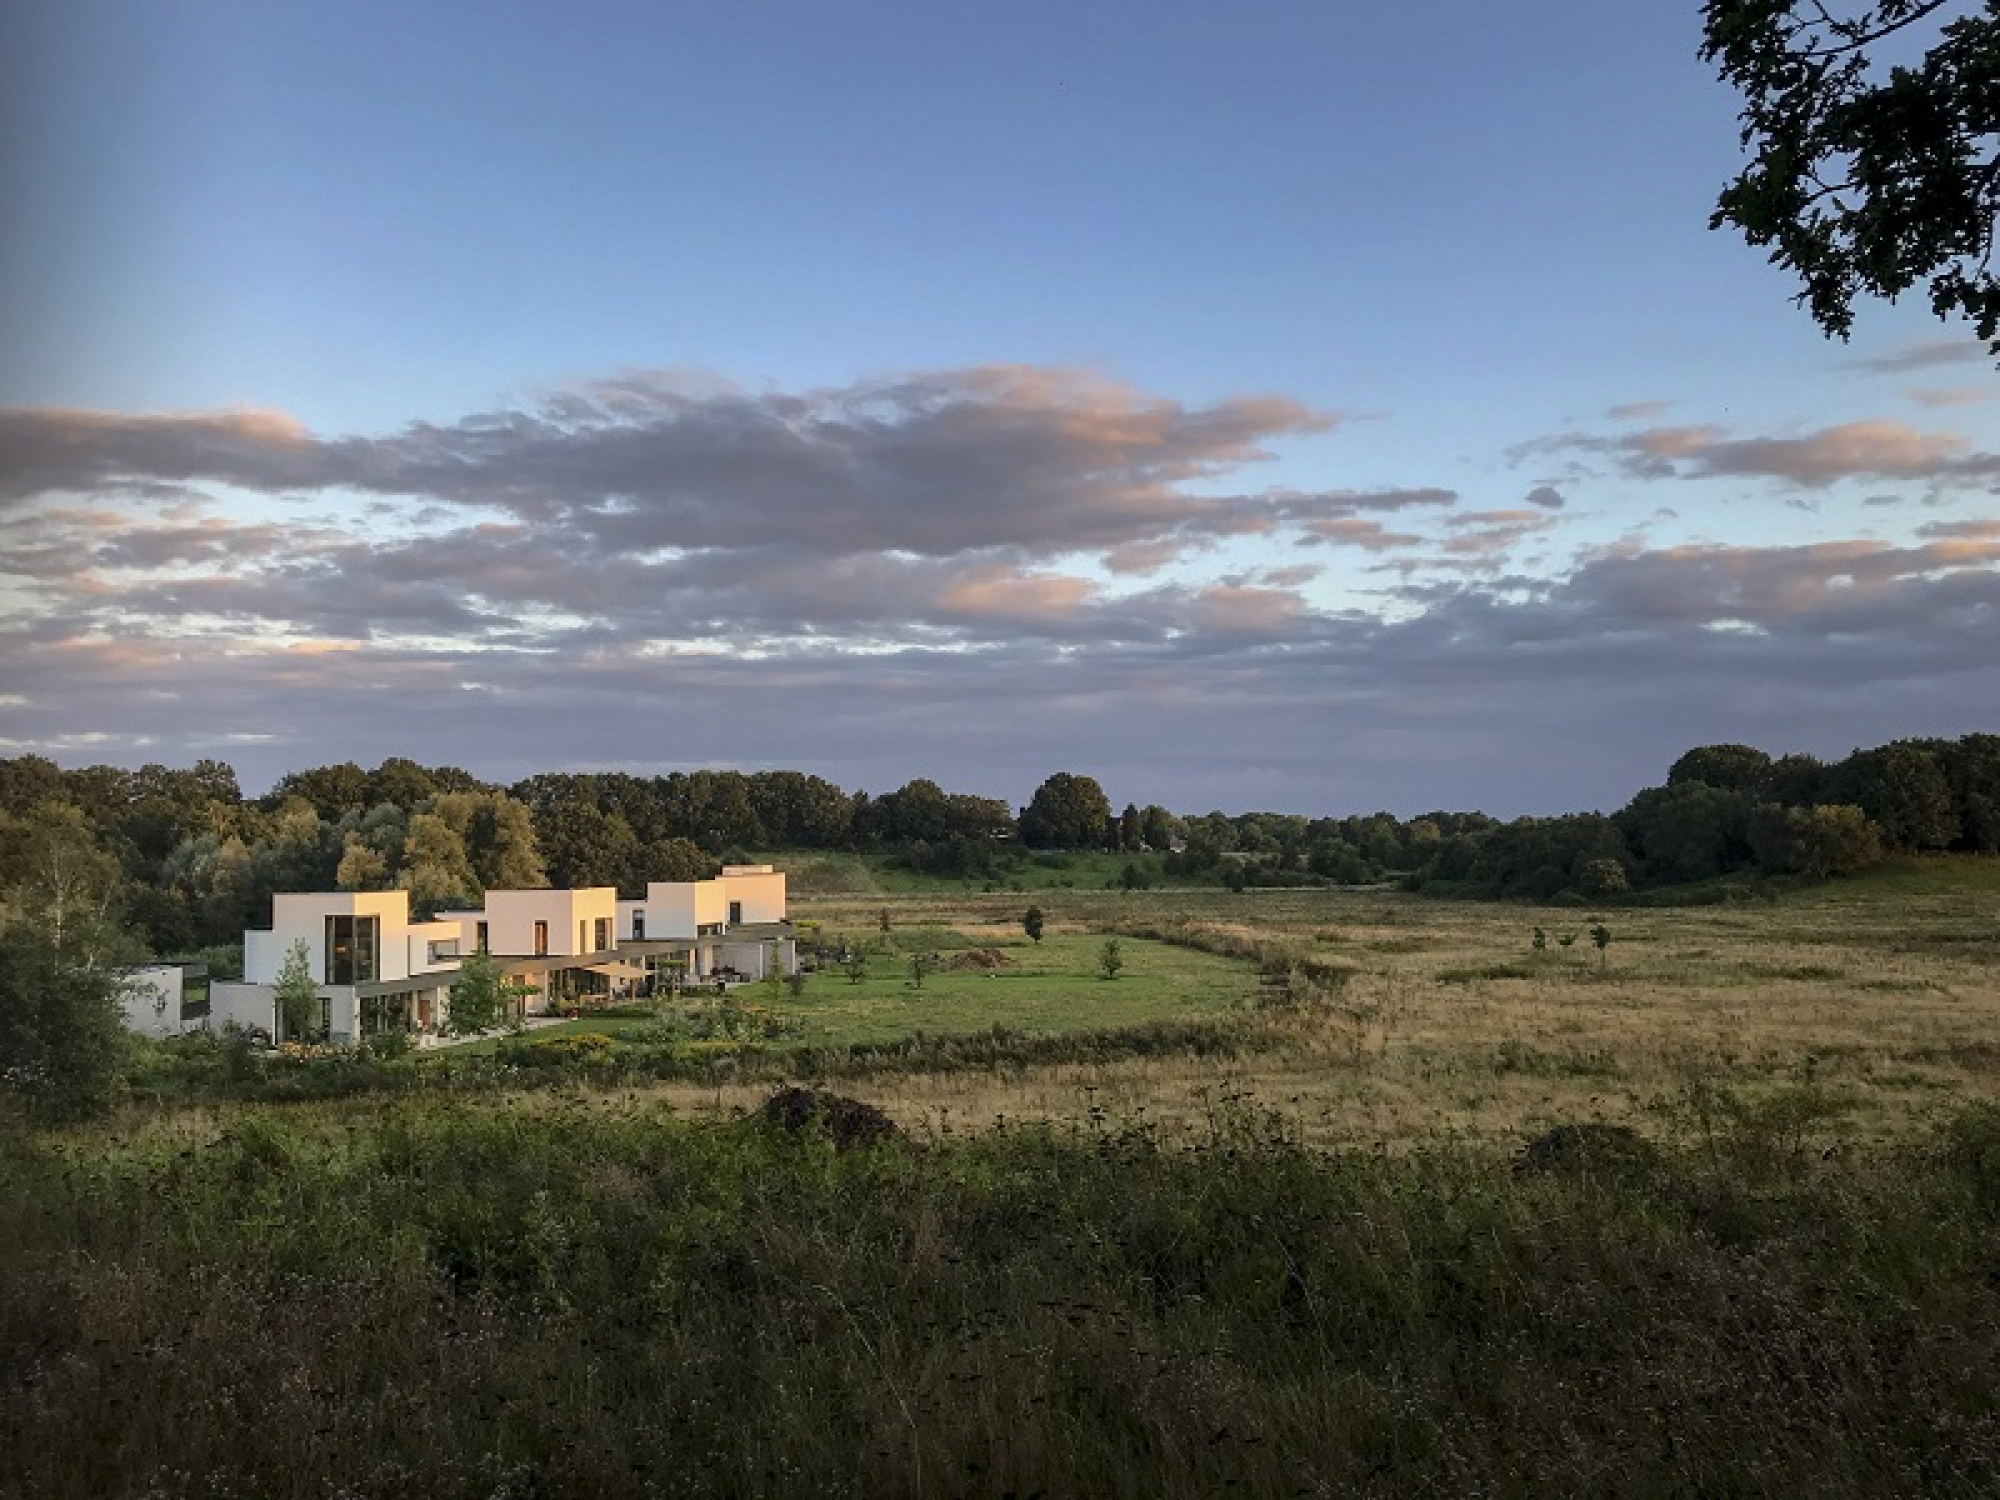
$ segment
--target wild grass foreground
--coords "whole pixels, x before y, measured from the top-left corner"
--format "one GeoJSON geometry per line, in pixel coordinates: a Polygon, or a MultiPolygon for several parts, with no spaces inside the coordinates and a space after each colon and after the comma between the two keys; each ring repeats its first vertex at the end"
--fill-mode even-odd
{"type": "Polygon", "coordinates": [[[1115,1495],[1978,1495],[2000,1490],[2000,1112],[1974,1105],[1907,1146],[1825,1155],[1797,1116],[1693,1108],[1659,1141],[1606,1125],[1551,1132],[1515,1161],[1434,1148],[1407,1155],[1312,1151],[1254,1102],[1218,1090],[1193,1142],[1114,1118],[838,1150],[823,1131],[690,1121],[602,1098],[530,1111],[472,1098],[229,1110],[132,1134],[0,1135],[0,1494],[19,1496],[1115,1495]]]}

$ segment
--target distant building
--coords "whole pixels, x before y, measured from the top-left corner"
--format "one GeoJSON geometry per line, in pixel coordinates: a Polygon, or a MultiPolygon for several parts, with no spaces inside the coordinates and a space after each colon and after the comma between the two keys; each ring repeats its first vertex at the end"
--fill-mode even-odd
{"type": "Polygon", "coordinates": [[[460,923],[452,920],[410,921],[406,890],[372,892],[281,893],[274,896],[272,928],[244,932],[243,982],[217,982],[211,986],[211,1024],[217,1028],[232,1023],[282,1039],[275,992],[280,970],[297,944],[305,947],[308,970],[318,988],[321,1007],[315,1030],[336,1042],[350,1042],[389,1030],[430,1031],[442,1026],[461,951],[460,923]]]}
{"type": "Polygon", "coordinates": [[[300,943],[321,1002],[314,1032],[342,1044],[392,1030],[434,1035],[447,1024],[450,989],[465,955],[484,951],[510,979],[530,986],[525,1012],[543,1015],[589,999],[651,989],[660,983],[739,983],[796,970],[796,948],[786,910],[785,875],[767,865],[727,867],[717,880],[649,884],[644,900],[620,902],[612,888],[488,891],[480,908],[440,913],[430,921],[410,921],[407,891],[283,893],[274,896],[272,927],[245,931],[243,980],[212,985],[209,1025],[255,1028],[281,1040],[275,990],[280,970],[300,943]]]}

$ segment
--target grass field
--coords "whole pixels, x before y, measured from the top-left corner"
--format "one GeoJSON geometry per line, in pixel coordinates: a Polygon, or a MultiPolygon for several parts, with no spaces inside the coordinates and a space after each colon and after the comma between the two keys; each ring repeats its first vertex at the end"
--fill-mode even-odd
{"type": "MultiPolygon", "coordinates": [[[[1319,1144],[1403,1146],[1441,1140],[1510,1144],[1555,1122],[1588,1119],[1666,1126],[1718,1091],[1750,1102],[1786,1089],[1810,1088],[1824,1131],[1860,1140],[1902,1136],[1961,1100],[2000,1098],[2000,861],[1930,860],[1894,865],[1866,878],[1757,899],[1680,907],[1553,908],[1443,900],[1393,891],[938,892],[803,899],[794,913],[832,933],[873,934],[887,909],[897,936],[996,946],[1018,963],[1001,978],[936,974],[918,995],[878,957],[867,984],[850,994],[838,974],[815,976],[802,1002],[773,1001],[823,1039],[878,1039],[892,1031],[1095,1028],[1206,1010],[1237,1013],[1264,1045],[1231,1063],[1149,1056],[1114,1063],[858,1079],[851,1089],[918,1128],[1006,1119],[1070,1119],[1104,1109],[1197,1129],[1219,1087],[1255,1096],[1319,1144]],[[1300,1007],[1259,1009],[1258,954],[1337,969],[1343,978],[1300,1007]],[[1161,930],[1254,956],[1240,959],[1126,936],[1127,970],[1115,984],[1094,977],[1103,933],[1120,929],[1161,930]],[[1030,898],[1049,916],[1042,951],[1023,941],[1018,918],[1030,898]],[[1599,954],[1588,932],[1601,922],[1611,939],[1599,954]]],[[[659,1095],[688,1110],[741,1109],[761,1098],[763,1084],[721,1089],[661,1084],[659,1095]]]]}
{"type": "MultiPolygon", "coordinates": [[[[1754,903],[1592,910],[1480,905],[1386,892],[1038,892],[1051,927],[1038,948],[1019,933],[1020,896],[957,891],[887,897],[891,932],[861,986],[832,973],[754,1000],[794,1019],[799,1032],[701,1086],[588,1073],[499,1082],[454,1091],[433,1058],[388,1065],[399,1090],[270,1107],[224,1098],[133,1107],[108,1127],[0,1132],[0,1493],[49,1500],[114,1495],[452,1496],[1411,1495],[1993,1495],[2000,1478],[2000,863],[1937,862],[1754,903]],[[838,1089],[884,1106],[910,1137],[855,1151],[743,1117],[811,1055],[838,1089]],[[1237,1029],[1250,1044],[1223,1062],[1182,1047],[1084,1062],[1065,1045],[1193,1023],[1237,1029]],[[884,1043],[915,1029],[979,1033],[1008,1028],[971,1066],[911,1070],[884,1043]],[[900,960],[983,949],[1009,962],[908,981],[900,960]],[[1115,930],[1127,966],[1107,981],[1096,961],[1115,930]]],[[[878,941],[883,896],[805,900],[799,918],[878,941]]]]}
{"type": "MultiPolygon", "coordinates": [[[[1098,970],[1104,939],[1070,932],[1035,945],[1015,930],[1011,934],[979,925],[971,936],[930,925],[900,933],[893,951],[870,952],[866,977],[855,983],[837,967],[811,974],[801,995],[765,983],[737,987],[731,997],[781,1014],[796,1023],[798,1044],[843,1046],[887,1041],[919,1032],[942,1036],[989,1030],[995,1026],[1026,1035],[1050,1035],[1087,1027],[1097,1030],[1227,1012],[1247,1006],[1255,989],[1255,975],[1242,963],[1144,940],[1120,939],[1122,968],[1117,979],[1106,981],[1098,970]],[[909,969],[912,957],[937,953],[939,961],[916,986],[909,969]],[[952,966],[972,951],[998,955],[995,967],[952,966]]],[[[596,1031],[614,1035],[642,1030],[651,1023],[630,1019],[586,1018],[537,1031],[537,1037],[596,1031]]]]}

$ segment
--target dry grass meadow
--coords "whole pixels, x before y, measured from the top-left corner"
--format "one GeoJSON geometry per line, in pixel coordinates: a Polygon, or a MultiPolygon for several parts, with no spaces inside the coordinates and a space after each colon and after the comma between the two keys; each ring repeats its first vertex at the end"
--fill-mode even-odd
{"type": "MultiPolygon", "coordinates": [[[[1554,1123],[1599,1120],[1668,1128],[1714,1091],[1748,1099],[1789,1086],[1812,1085],[1827,1119],[1858,1140],[1899,1139],[1961,1102],[2000,1097],[2000,864],[1959,860],[1911,863],[1863,880],[1753,900],[1681,907],[1551,908],[1444,900],[1392,891],[1036,892],[1053,940],[1173,926],[1206,943],[1289,954],[1333,978],[1302,1005],[1276,1005],[1252,958],[1234,963],[1200,1005],[1237,1014],[1256,1045],[1231,1062],[1172,1056],[986,1071],[887,1074],[841,1084],[922,1136],[986,1128],[996,1121],[1140,1120],[1169,1131],[1204,1129],[1221,1099],[1247,1100],[1283,1115],[1309,1144],[1395,1148],[1438,1142],[1507,1145],[1554,1123]],[[1611,939],[1600,954],[1589,931],[1601,922],[1611,939]]],[[[832,931],[869,932],[887,909],[896,928],[931,928],[1028,956],[1018,919],[1029,897],[972,893],[804,900],[795,913],[832,931]]],[[[658,1085],[645,1096],[696,1115],[754,1107],[769,1086],[658,1085]]],[[[1092,1025],[1091,1010],[1148,982],[1129,971],[1115,984],[1077,985],[1078,1024],[1092,1025]]]]}

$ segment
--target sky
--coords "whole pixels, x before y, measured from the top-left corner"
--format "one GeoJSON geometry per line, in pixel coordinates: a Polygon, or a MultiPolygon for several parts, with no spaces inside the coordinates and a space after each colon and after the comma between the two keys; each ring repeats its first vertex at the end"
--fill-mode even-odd
{"type": "Polygon", "coordinates": [[[250,792],[294,768],[403,755],[504,782],[545,770],[799,769],[879,794],[917,777],[1020,805],[1055,770],[1096,776],[1114,802],[1331,815],[1475,808],[1503,817],[1619,807],[1693,745],[1735,741],[1832,758],[1898,737],[2000,730],[2000,379],[1978,343],[1915,305],[1864,307],[1849,343],[1823,339],[1763,253],[1707,225],[1715,194],[1741,164],[1734,99],[1701,62],[1694,2],[1349,5],[732,0],[732,4],[15,0],[0,29],[0,750],[76,765],[229,760],[250,792]]]}

